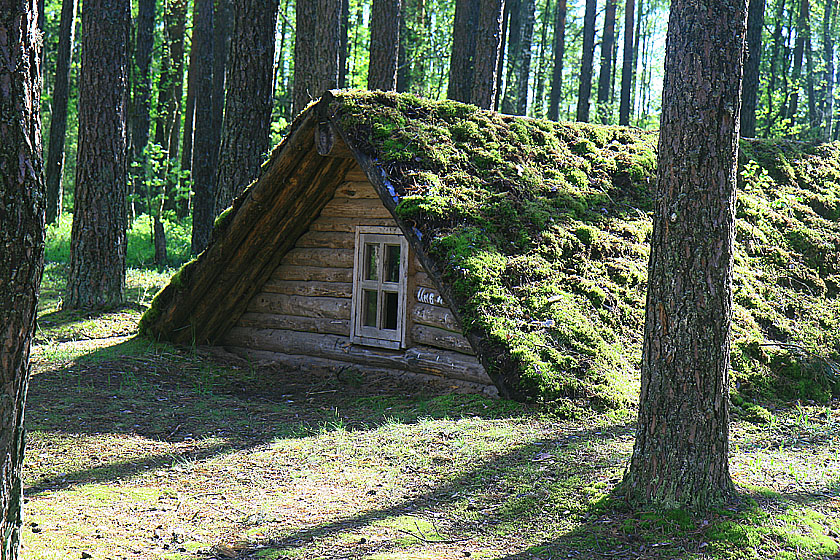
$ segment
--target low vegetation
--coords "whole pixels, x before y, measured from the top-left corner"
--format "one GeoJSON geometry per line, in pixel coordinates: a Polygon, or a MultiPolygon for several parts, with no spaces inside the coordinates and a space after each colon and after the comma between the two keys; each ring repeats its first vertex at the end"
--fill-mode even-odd
{"type": "MultiPolygon", "coordinates": [[[[633,402],[638,391],[636,376],[640,355],[657,136],[634,129],[554,122],[506,116],[450,101],[427,101],[411,95],[357,92],[339,95],[332,108],[356,146],[382,162],[400,198],[397,214],[415,224],[424,243],[453,288],[467,328],[489,336],[501,359],[513,359],[517,363],[515,385],[523,396],[572,411],[599,405],[622,408],[633,402]]],[[[840,145],[751,141],[743,143],[737,216],[733,358],[735,401],[768,399],[811,399],[824,402],[840,389],[840,145]]],[[[753,416],[762,412],[743,407],[738,410],[753,416]]]]}
{"type": "Polygon", "coordinates": [[[310,558],[407,559],[555,559],[559,558],[824,559],[836,556],[840,539],[840,411],[837,402],[766,406],[753,423],[741,419],[732,425],[731,473],[743,492],[743,503],[699,518],[682,511],[632,512],[610,498],[609,492],[621,476],[632,448],[634,421],[632,411],[588,413],[566,421],[531,405],[450,393],[446,386],[416,386],[350,376],[318,376],[207,357],[200,349],[177,349],[136,337],[135,324],[151,293],[166,281],[167,272],[129,270],[129,306],[103,314],[71,315],[55,311],[66,264],[51,262],[46,273],[27,414],[28,448],[25,466],[24,556],[31,560],[87,558],[188,560],[310,558]]]}

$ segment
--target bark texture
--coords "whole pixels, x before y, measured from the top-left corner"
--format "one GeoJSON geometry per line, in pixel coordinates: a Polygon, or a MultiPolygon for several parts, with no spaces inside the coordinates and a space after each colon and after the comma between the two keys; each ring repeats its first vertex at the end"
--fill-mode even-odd
{"type": "Polygon", "coordinates": [[[760,63],[762,48],[762,35],[764,19],[765,0],[750,0],[748,17],[746,47],[747,52],[744,68],[742,119],[741,133],[743,137],[751,138],[755,136],[756,130],[756,108],[758,95],[760,71],[760,63]]]}
{"type": "Polygon", "coordinates": [[[627,0],[625,7],[624,44],[620,103],[619,112],[619,125],[630,125],[631,99],[631,94],[633,79],[635,72],[634,41],[635,21],[634,13],[635,11],[635,0],[627,0]]]}
{"type": "Polygon", "coordinates": [[[658,182],[651,245],[638,426],[631,464],[623,482],[623,490],[631,503],[700,510],[730,498],[734,491],[728,469],[729,359],[739,120],[744,41],[746,30],[746,0],[673,0],[669,20],[657,178],[658,182]]]}
{"type": "Polygon", "coordinates": [[[826,0],[823,27],[823,49],[826,79],[825,77],[826,84],[824,110],[824,117],[821,137],[824,141],[828,141],[832,138],[833,126],[834,98],[834,89],[835,71],[833,37],[832,35],[833,27],[833,10],[834,4],[833,0],[826,0]]]}
{"type": "Polygon", "coordinates": [[[234,26],[227,74],[228,92],[226,97],[224,120],[216,179],[215,212],[216,216],[226,208],[259,173],[260,166],[269,147],[271,115],[273,96],[273,68],[275,48],[275,31],[279,4],[262,0],[236,0],[234,26]]]}
{"type": "Polygon", "coordinates": [[[134,61],[136,68],[135,78],[133,83],[134,91],[131,128],[130,132],[132,149],[132,156],[134,161],[141,161],[143,151],[148,143],[151,122],[150,113],[151,91],[151,71],[152,51],[154,43],[153,32],[155,24],[155,0],[139,0],[134,51],[134,61]]]}
{"type": "Polygon", "coordinates": [[[481,7],[479,0],[457,0],[456,3],[453,27],[453,43],[451,53],[449,78],[447,98],[469,104],[471,97],[471,90],[475,66],[476,32],[481,7]]]}
{"type": "Polygon", "coordinates": [[[473,77],[470,102],[475,105],[484,109],[492,109],[497,95],[496,85],[497,81],[497,71],[500,54],[504,0],[487,0],[481,3],[475,49],[473,77]]]}
{"type": "Polygon", "coordinates": [[[598,88],[598,108],[600,121],[604,124],[608,124],[610,119],[611,112],[609,107],[612,88],[611,83],[613,72],[613,54],[615,42],[616,0],[607,0],[605,15],[604,31],[601,46],[601,55],[600,70],[598,88]]]}
{"type": "Polygon", "coordinates": [[[592,86],[593,64],[595,40],[595,28],[597,0],[586,0],[586,9],[584,19],[583,41],[578,101],[576,119],[580,122],[589,122],[591,92],[592,86]]]}
{"type": "MultiPolygon", "coordinates": [[[[182,172],[189,172],[192,168],[192,150],[194,130],[196,75],[195,67],[198,56],[194,47],[196,38],[194,32],[191,41],[191,45],[188,65],[187,80],[187,92],[184,104],[184,126],[183,141],[181,151],[181,168],[182,172]]],[[[193,2],[193,9],[192,20],[194,23],[197,19],[197,9],[199,2],[193,2]]],[[[182,217],[188,215],[180,205],[178,207],[178,215],[182,217]]],[[[182,181],[182,188],[189,181],[185,177],[182,181]]],[[[168,204],[173,204],[174,200],[168,200],[168,204]]]]}
{"type": "MultiPolygon", "coordinates": [[[[553,58],[554,64],[552,73],[551,86],[549,96],[549,103],[548,118],[555,121],[559,120],[559,108],[562,91],[562,81],[565,52],[565,30],[567,15],[567,0],[558,0],[555,14],[554,27],[553,58]]],[[[627,0],[631,2],[634,0],[627,0]]]]}
{"type": "Polygon", "coordinates": [[[798,103],[800,94],[802,69],[806,40],[809,36],[810,31],[809,20],[809,0],[801,0],[799,17],[797,25],[797,36],[793,54],[793,63],[791,92],[787,114],[787,118],[791,121],[791,125],[795,121],[798,110],[798,103]]]}
{"type": "Polygon", "coordinates": [[[535,18],[535,0],[516,0],[511,7],[511,23],[508,47],[508,69],[505,94],[502,104],[502,111],[509,114],[525,115],[527,108],[527,99],[531,60],[531,51],[535,18]]]}
{"type": "Polygon", "coordinates": [[[46,218],[48,223],[53,223],[62,212],[63,191],[62,187],[65,156],[65,141],[67,126],[70,68],[74,35],[77,4],[76,0],[63,0],[62,5],[58,48],[56,56],[55,79],[53,89],[53,101],[51,109],[49,148],[46,164],[46,178],[47,200],[46,218]]]}
{"type": "Polygon", "coordinates": [[[200,253],[206,246],[209,240],[213,221],[214,199],[213,183],[215,170],[213,163],[218,145],[214,143],[212,98],[214,89],[213,76],[214,43],[213,36],[213,0],[196,0],[196,19],[194,23],[193,47],[196,56],[195,65],[195,95],[192,172],[194,197],[193,202],[193,226],[191,244],[193,253],[200,253]]]}
{"type": "Polygon", "coordinates": [[[313,99],[320,97],[325,91],[337,87],[339,74],[340,24],[341,0],[297,0],[296,11],[295,57],[293,100],[293,113],[297,114],[313,99]]]}
{"type": "Polygon", "coordinates": [[[0,146],[0,333],[0,380],[2,384],[0,403],[0,533],[0,560],[16,560],[19,556],[22,519],[22,485],[21,470],[24,454],[24,410],[29,374],[30,345],[35,326],[37,298],[43,266],[44,245],[45,193],[42,162],[41,126],[39,109],[41,96],[40,35],[37,30],[37,0],[0,0],[0,146]]]}
{"type": "Polygon", "coordinates": [[[130,2],[126,0],[86,0],[82,10],[82,62],[79,89],[79,128],[73,224],[71,238],[70,271],[65,306],[69,308],[107,308],[122,304],[124,295],[126,236],[126,185],[127,177],[126,120],[130,2]]]}
{"type": "Polygon", "coordinates": [[[396,91],[399,46],[399,38],[401,6],[401,0],[374,0],[372,5],[370,50],[368,76],[368,90],[396,91]]]}

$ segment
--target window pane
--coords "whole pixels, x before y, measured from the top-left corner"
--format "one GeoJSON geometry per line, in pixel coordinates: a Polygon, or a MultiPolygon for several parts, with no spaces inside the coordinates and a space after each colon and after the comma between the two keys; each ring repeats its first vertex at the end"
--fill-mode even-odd
{"type": "Polygon", "coordinates": [[[378,280],[379,264],[380,257],[379,254],[379,244],[365,244],[364,259],[364,274],[363,278],[366,280],[378,280]]]}
{"type": "Polygon", "coordinates": [[[400,245],[386,245],[385,277],[384,281],[389,282],[400,282],[400,245]]]}
{"type": "Polygon", "coordinates": [[[392,292],[383,292],[384,298],[384,310],[383,316],[384,322],[383,329],[396,330],[398,323],[398,293],[392,292]]]}
{"type": "Polygon", "coordinates": [[[378,294],[376,290],[363,290],[362,313],[362,325],[365,326],[377,328],[377,322],[378,294]]]}

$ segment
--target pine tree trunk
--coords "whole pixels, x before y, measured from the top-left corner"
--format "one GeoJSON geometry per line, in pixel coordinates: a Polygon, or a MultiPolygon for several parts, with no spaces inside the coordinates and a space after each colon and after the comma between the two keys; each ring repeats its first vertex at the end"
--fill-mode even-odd
{"type": "Polygon", "coordinates": [[[500,43],[500,51],[496,69],[496,84],[495,88],[496,92],[493,108],[494,111],[498,111],[501,103],[505,63],[505,55],[507,47],[509,31],[510,10],[511,4],[516,0],[505,0],[504,3],[500,43]]]}
{"type": "Polygon", "coordinates": [[[646,21],[645,5],[644,0],[638,0],[636,7],[637,15],[635,28],[636,32],[634,37],[632,71],[630,103],[630,110],[629,119],[636,115],[638,74],[638,66],[640,47],[640,40],[643,29],[643,25],[646,21]]]}
{"type": "Polygon", "coordinates": [[[795,121],[798,110],[798,103],[801,84],[801,77],[807,33],[809,16],[809,0],[801,0],[799,20],[797,24],[797,37],[793,55],[794,57],[792,75],[792,90],[787,113],[787,117],[790,121],[792,125],[795,121]]]}
{"type": "Polygon", "coordinates": [[[541,14],[542,18],[540,28],[540,39],[537,57],[537,68],[535,74],[535,84],[531,107],[531,114],[537,118],[545,118],[545,71],[547,60],[546,52],[548,48],[547,42],[551,16],[552,11],[551,0],[545,0],[545,4],[541,14]]]}
{"type": "Polygon", "coordinates": [[[349,39],[348,35],[349,27],[349,10],[350,12],[349,0],[341,0],[340,28],[339,31],[340,35],[339,40],[339,59],[338,66],[339,70],[338,85],[339,89],[348,87],[347,79],[348,65],[348,47],[349,39]]]}
{"type": "Polygon", "coordinates": [[[502,28],[502,19],[504,7],[504,0],[485,0],[481,3],[475,49],[475,63],[470,102],[479,107],[486,109],[490,109],[494,106],[497,94],[496,87],[502,28]]]}
{"type": "MultiPolygon", "coordinates": [[[[213,26],[214,34],[213,67],[212,122],[213,146],[211,154],[213,175],[214,180],[217,167],[219,146],[220,146],[226,90],[226,73],[233,23],[233,0],[216,0],[213,26]]],[[[215,194],[215,183],[212,187],[215,194]]]]}
{"type": "Polygon", "coordinates": [[[742,123],[741,133],[743,137],[751,138],[755,136],[756,130],[756,109],[758,95],[762,46],[762,34],[764,23],[765,0],[750,0],[747,28],[747,53],[744,68],[742,123]]]}
{"type": "Polygon", "coordinates": [[[554,29],[553,57],[554,63],[549,100],[549,107],[548,118],[555,121],[559,120],[559,107],[562,94],[562,80],[565,51],[565,32],[567,13],[567,0],[558,0],[555,14],[554,29]]]}
{"type": "Polygon", "coordinates": [[[192,166],[191,172],[193,183],[193,217],[191,247],[194,254],[201,253],[209,241],[213,223],[214,199],[213,183],[215,172],[214,163],[218,145],[214,142],[212,101],[214,90],[213,74],[214,48],[214,19],[213,0],[195,0],[196,8],[196,17],[194,21],[192,48],[195,54],[195,97],[192,166]]]}
{"type": "Polygon", "coordinates": [[[634,22],[635,0],[626,0],[625,11],[624,46],[623,58],[621,92],[619,114],[619,125],[627,126],[630,124],[631,104],[631,92],[633,80],[633,75],[635,74],[634,27],[634,22]]]}
{"type": "Polygon", "coordinates": [[[581,64],[579,92],[576,119],[580,122],[589,122],[593,67],[595,32],[595,27],[597,0],[586,0],[586,8],[584,20],[583,41],[581,64]]]}
{"type": "Polygon", "coordinates": [[[62,185],[65,156],[65,141],[67,126],[70,70],[75,27],[77,0],[63,0],[62,4],[58,48],[56,55],[55,78],[51,111],[49,150],[46,165],[46,190],[47,202],[46,215],[47,223],[53,223],[61,213],[63,193],[62,185]]]}
{"type": "Polygon", "coordinates": [[[782,26],[785,4],[785,0],[778,0],[777,10],[775,14],[775,27],[773,35],[773,44],[769,64],[770,74],[768,80],[767,95],[768,93],[768,102],[767,119],[765,131],[765,136],[770,136],[773,125],[775,121],[773,113],[773,101],[776,91],[776,87],[778,60],[782,46],[782,26]]]}
{"type": "Polygon", "coordinates": [[[109,308],[122,304],[124,299],[126,243],[126,182],[127,176],[126,123],[130,5],[129,0],[85,0],[82,10],[82,58],[78,108],[79,130],[69,276],[65,308],[109,308]]]}
{"type": "Polygon", "coordinates": [[[40,115],[39,111],[41,94],[40,38],[35,24],[38,16],[37,0],[0,0],[0,122],[3,136],[0,142],[0,246],[0,323],[4,331],[0,352],[0,380],[2,384],[0,442],[0,557],[4,560],[15,560],[20,557],[22,514],[22,469],[24,454],[24,409],[30,369],[29,360],[31,342],[36,322],[36,310],[44,256],[45,187],[43,177],[40,115]]]}
{"type": "Polygon", "coordinates": [[[317,99],[327,90],[337,87],[339,72],[340,24],[341,0],[298,0],[296,4],[296,22],[293,111],[296,115],[313,99],[317,99]]]}
{"type": "Polygon", "coordinates": [[[502,112],[509,114],[516,114],[525,115],[527,108],[527,97],[530,74],[531,50],[533,36],[535,0],[515,0],[511,7],[510,24],[510,33],[508,45],[508,66],[505,95],[502,104],[502,112]]]}
{"type": "Polygon", "coordinates": [[[806,79],[805,77],[808,108],[808,124],[807,128],[804,132],[810,137],[814,128],[819,126],[820,119],[817,118],[816,105],[816,99],[814,81],[814,77],[815,71],[813,61],[813,52],[810,34],[810,24],[806,40],[805,52],[806,56],[806,79]]]}
{"type": "Polygon", "coordinates": [[[225,112],[216,182],[215,215],[219,214],[256,178],[269,147],[273,91],[273,67],[278,3],[261,0],[237,0],[227,77],[228,91],[225,104],[225,112]]]}
{"type": "Polygon", "coordinates": [[[476,52],[476,36],[481,4],[480,0],[456,0],[453,28],[453,40],[451,52],[447,98],[467,103],[470,103],[476,52]]]}
{"type": "Polygon", "coordinates": [[[823,127],[821,137],[825,142],[832,138],[834,104],[834,89],[835,71],[833,41],[832,31],[833,27],[833,0],[826,0],[823,28],[823,44],[826,79],[825,106],[823,127]]]}
{"type": "Polygon", "coordinates": [[[505,0],[509,6],[508,23],[508,34],[506,50],[506,61],[507,65],[504,82],[505,86],[504,94],[502,97],[501,108],[502,112],[508,114],[513,114],[516,109],[515,104],[516,94],[518,69],[521,37],[522,33],[521,10],[522,0],[505,0]]]}
{"type": "Polygon", "coordinates": [[[154,43],[153,32],[155,24],[155,0],[139,0],[134,49],[134,61],[137,73],[133,84],[134,92],[131,126],[132,152],[133,161],[142,162],[142,155],[148,141],[151,121],[150,116],[151,88],[151,72],[152,51],[154,43]]]}
{"type": "Polygon", "coordinates": [[[396,91],[397,67],[399,49],[399,39],[401,0],[373,0],[370,29],[371,33],[368,76],[368,90],[396,91]]]}
{"type": "Polygon", "coordinates": [[[609,106],[610,102],[611,80],[613,65],[613,53],[615,42],[616,0],[607,0],[605,15],[604,31],[601,46],[601,59],[599,80],[598,87],[598,104],[599,120],[604,124],[608,124],[612,113],[609,106]]]}
{"type": "Polygon", "coordinates": [[[673,0],[669,19],[657,177],[658,182],[650,258],[638,425],[632,460],[621,487],[630,503],[700,510],[733,498],[734,492],[728,469],[729,363],[739,119],[744,40],[746,31],[746,0],[673,0]]]}
{"type": "MultiPolygon", "coordinates": [[[[195,105],[196,77],[196,61],[198,57],[195,47],[196,36],[193,31],[190,52],[187,76],[187,92],[184,104],[184,130],[181,154],[181,171],[184,177],[181,181],[181,188],[186,189],[189,182],[188,175],[192,168],[192,160],[194,129],[195,105]]],[[[200,2],[194,1],[192,20],[194,25],[198,18],[197,11],[200,2]]],[[[185,217],[188,213],[182,204],[177,204],[179,217],[185,217]]],[[[167,208],[176,207],[176,201],[169,199],[167,208]]]]}
{"type": "MultiPolygon", "coordinates": [[[[409,36],[410,31],[407,23],[409,18],[413,12],[410,7],[411,2],[408,0],[402,0],[401,5],[399,32],[398,62],[397,73],[396,90],[401,93],[409,91],[412,84],[411,66],[408,58],[409,36]]],[[[416,43],[412,40],[410,44],[416,43]]]]}

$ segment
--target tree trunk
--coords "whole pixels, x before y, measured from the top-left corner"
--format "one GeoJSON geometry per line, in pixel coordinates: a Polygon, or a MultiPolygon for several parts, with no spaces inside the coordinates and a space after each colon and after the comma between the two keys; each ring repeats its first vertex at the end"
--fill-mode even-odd
{"type": "MultiPolygon", "coordinates": [[[[196,68],[197,52],[194,47],[196,38],[194,31],[192,32],[187,81],[187,93],[184,105],[184,130],[181,154],[181,170],[182,174],[181,185],[181,190],[188,190],[190,172],[192,167],[195,107],[196,75],[196,68]]],[[[180,204],[171,199],[167,201],[168,208],[177,208],[178,217],[185,217],[188,213],[188,205],[180,204]]],[[[198,20],[197,8],[200,2],[194,2],[192,20],[194,24],[198,20]]]]}
{"type": "Polygon", "coordinates": [[[409,62],[409,44],[413,45],[413,40],[409,43],[409,39],[410,29],[407,24],[409,18],[413,12],[410,8],[411,0],[402,0],[401,5],[399,31],[398,65],[397,70],[396,90],[401,93],[409,91],[412,81],[411,65],[409,62]]]}
{"type": "Polygon", "coordinates": [[[534,24],[535,0],[517,0],[512,7],[511,16],[511,24],[508,54],[509,59],[506,90],[502,105],[503,113],[524,115],[527,110],[527,98],[530,74],[531,52],[534,24]]]}
{"type": "Polygon", "coordinates": [[[0,0],[0,121],[4,137],[0,145],[0,212],[3,222],[0,234],[0,302],[0,324],[3,330],[3,341],[0,350],[0,380],[3,384],[0,402],[0,456],[2,460],[0,471],[0,559],[15,560],[20,554],[22,517],[22,467],[24,455],[24,409],[30,369],[29,360],[31,340],[35,329],[38,292],[43,269],[45,204],[39,105],[41,94],[40,37],[36,27],[37,0],[0,0]]]}
{"type": "Polygon", "coordinates": [[[348,65],[348,46],[349,40],[348,36],[349,26],[349,10],[350,12],[349,0],[341,0],[339,49],[339,61],[338,65],[339,71],[338,84],[339,88],[346,88],[348,85],[347,81],[348,65]]]}
{"type": "Polygon", "coordinates": [[[553,57],[554,63],[549,100],[549,107],[548,118],[555,121],[559,120],[559,107],[562,94],[562,80],[565,50],[565,32],[567,13],[567,0],[558,0],[555,14],[554,29],[553,57]]]}
{"type": "Polygon", "coordinates": [[[794,124],[798,110],[798,103],[801,84],[801,77],[806,39],[808,33],[809,7],[809,0],[801,0],[801,5],[799,19],[797,26],[797,35],[794,53],[794,58],[792,74],[792,91],[788,108],[787,115],[791,125],[794,124]]]}
{"type": "Polygon", "coordinates": [[[785,0],[778,0],[777,10],[775,14],[775,27],[773,35],[773,44],[769,64],[770,75],[769,75],[767,91],[768,95],[768,102],[767,119],[765,131],[765,136],[770,136],[773,124],[775,120],[773,116],[773,101],[776,90],[776,82],[777,76],[778,60],[782,46],[782,26],[785,4],[785,0]]]}
{"type": "Polygon", "coordinates": [[[213,125],[213,110],[212,99],[214,91],[213,73],[214,47],[213,23],[214,19],[213,0],[195,0],[196,8],[196,17],[194,21],[192,48],[195,53],[195,99],[192,167],[193,190],[194,194],[192,234],[191,244],[193,253],[198,254],[204,249],[209,241],[213,222],[214,198],[213,183],[215,171],[214,164],[215,154],[218,150],[218,144],[214,142],[213,125]]]}
{"type": "Polygon", "coordinates": [[[505,0],[504,4],[500,43],[500,49],[496,70],[496,93],[494,101],[493,110],[498,111],[500,106],[502,95],[502,89],[504,73],[504,64],[505,56],[508,40],[508,32],[510,16],[510,9],[511,5],[515,0],[505,0]]]}
{"type": "Polygon", "coordinates": [[[619,114],[619,125],[627,126],[630,124],[631,104],[631,92],[633,80],[633,76],[635,72],[634,29],[634,22],[635,0],[626,0],[625,13],[624,45],[623,58],[621,92],[619,114]]]}
{"type": "Polygon", "coordinates": [[[744,69],[742,119],[742,137],[753,138],[756,132],[756,110],[758,94],[762,45],[762,34],[764,23],[765,0],[750,0],[747,28],[747,51],[744,69]]]}
{"type": "Polygon", "coordinates": [[[615,42],[616,0],[607,0],[605,15],[604,31],[601,46],[601,59],[599,80],[598,87],[598,109],[600,122],[604,124],[608,124],[612,113],[609,106],[610,102],[611,80],[613,65],[613,53],[615,42]]]}
{"type": "Polygon", "coordinates": [[[490,109],[494,106],[497,95],[496,85],[497,81],[497,72],[500,53],[504,0],[486,0],[481,3],[475,49],[474,66],[470,102],[475,105],[484,109],[490,109]]]}
{"type": "Polygon", "coordinates": [[[546,0],[541,12],[540,35],[538,50],[536,59],[537,64],[534,81],[534,89],[531,104],[531,115],[537,118],[543,118],[546,116],[545,109],[545,79],[547,59],[546,52],[548,48],[547,42],[552,10],[552,4],[551,0],[546,0]]]}
{"type": "Polygon", "coordinates": [[[477,0],[456,0],[451,55],[447,98],[466,103],[470,103],[475,62],[477,29],[481,7],[481,2],[477,0]]]}
{"type": "Polygon", "coordinates": [[[125,279],[126,235],[126,181],[127,177],[126,122],[130,4],[129,0],[86,0],[82,8],[82,58],[78,110],[79,128],[73,220],[70,256],[70,270],[64,307],[73,309],[114,307],[123,303],[125,279]]]}
{"type": "Polygon", "coordinates": [[[65,154],[65,141],[67,126],[70,70],[73,45],[77,5],[76,0],[63,0],[62,4],[58,48],[56,55],[55,77],[51,113],[49,149],[46,165],[46,192],[47,200],[46,217],[47,223],[54,223],[61,213],[63,193],[62,185],[65,154]]]}
{"type": "Polygon", "coordinates": [[[401,0],[373,0],[370,29],[371,33],[368,76],[368,90],[396,91],[398,58],[399,50],[399,37],[401,5],[401,0]]]}
{"type": "Polygon", "coordinates": [[[586,8],[584,20],[583,41],[577,113],[576,117],[579,122],[589,122],[593,66],[595,34],[595,27],[597,0],[586,0],[586,8]]]}
{"type": "MultiPolygon", "coordinates": [[[[226,73],[233,23],[233,0],[216,0],[213,25],[214,41],[213,59],[212,136],[213,146],[211,154],[214,180],[217,167],[219,146],[220,146],[226,88],[226,73]]],[[[215,183],[212,189],[215,193],[215,183]]]]}
{"type": "MultiPolygon", "coordinates": [[[[132,154],[133,161],[142,163],[142,155],[148,141],[150,129],[151,73],[152,52],[154,41],[153,32],[155,25],[155,0],[139,0],[134,49],[134,62],[136,66],[136,78],[133,83],[134,91],[131,126],[132,154]]],[[[137,179],[142,182],[142,176],[137,179]]]]}
{"type": "Polygon", "coordinates": [[[631,503],[667,508],[704,509],[732,498],[735,492],[728,470],[729,360],[739,120],[744,41],[746,30],[746,0],[674,0],[670,6],[657,177],[658,182],[650,258],[638,425],[633,455],[621,489],[631,503]]]}
{"type": "Polygon", "coordinates": [[[278,3],[261,0],[237,0],[227,77],[228,91],[225,103],[225,113],[216,181],[215,214],[221,213],[244,189],[252,180],[256,179],[269,146],[273,94],[272,85],[278,3]]]}
{"type": "Polygon", "coordinates": [[[810,136],[814,128],[819,126],[820,119],[817,118],[816,105],[816,99],[814,83],[814,77],[815,71],[813,61],[813,52],[810,33],[810,24],[806,40],[805,52],[806,58],[806,90],[808,105],[808,125],[805,133],[810,136]]]}
{"type": "Polygon", "coordinates": [[[643,28],[643,24],[646,20],[645,4],[644,0],[638,0],[636,7],[637,16],[636,20],[634,41],[633,46],[633,55],[631,83],[630,108],[629,119],[636,115],[637,96],[638,74],[638,65],[640,46],[640,40],[643,28]]]}
{"type": "Polygon", "coordinates": [[[835,71],[833,41],[832,31],[833,27],[833,0],[826,0],[825,12],[823,26],[823,38],[824,60],[826,71],[825,111],[824,122],[821,137],[824,141],[829,141],[832,137],[834,102],[834,87],[835,71]]]}
{"type": "Polygon", "coordinates": [[[339,72],[338,68],[340,40],[340,0],[297,0],[296,7],[295,60],[294,77],[293,111],[296,115],[313,99],[320,97],[324,92],[337,86],[339,72]]]}

